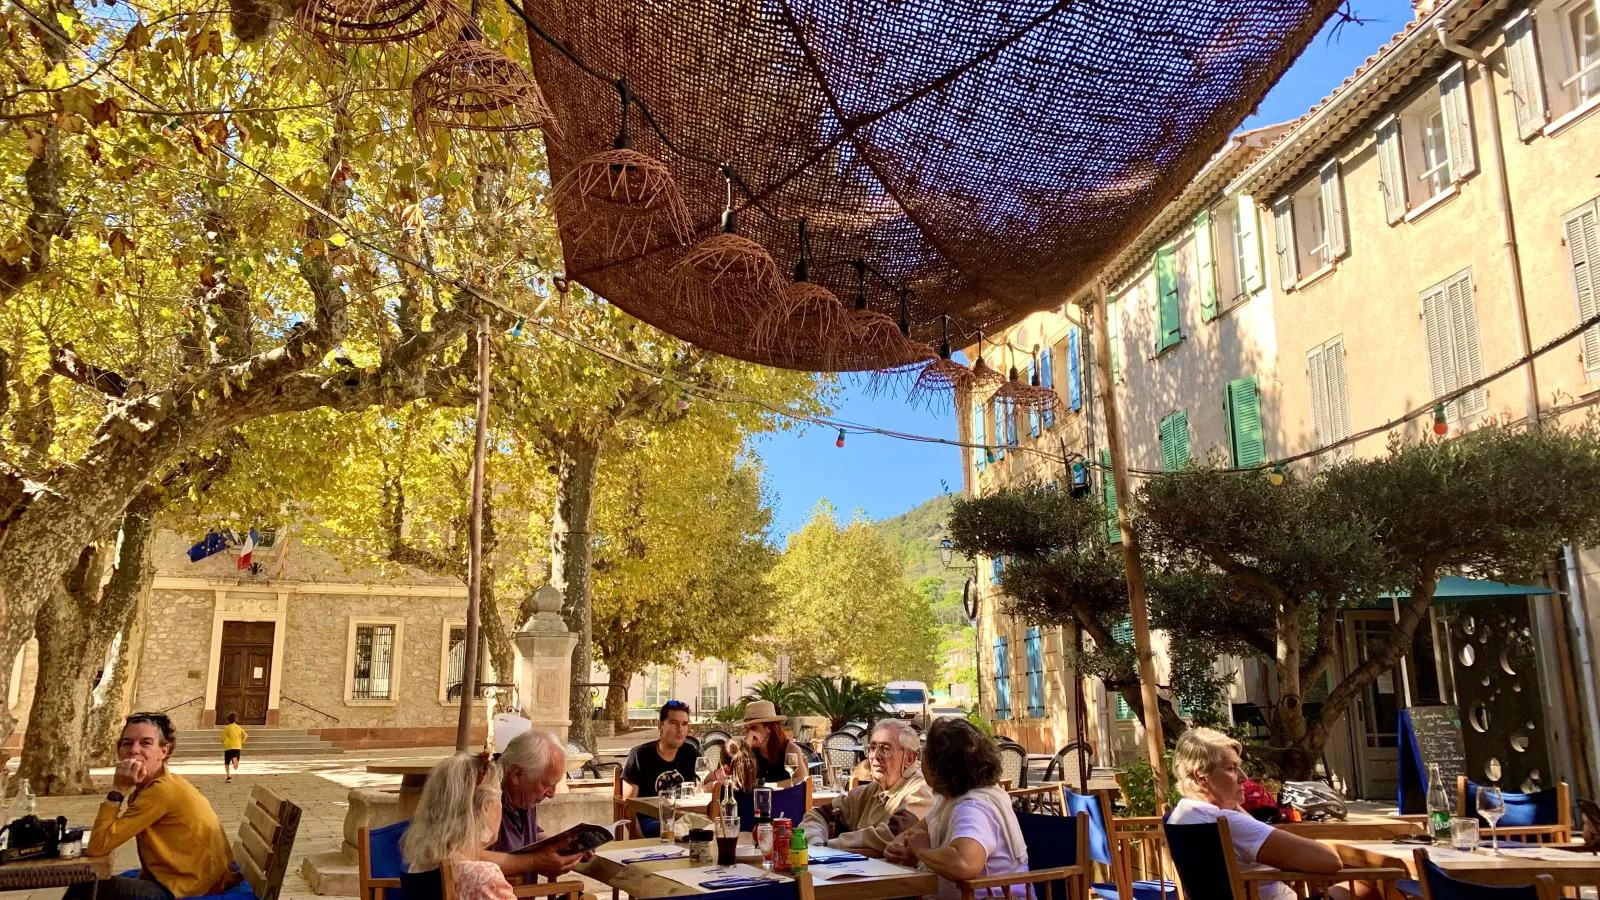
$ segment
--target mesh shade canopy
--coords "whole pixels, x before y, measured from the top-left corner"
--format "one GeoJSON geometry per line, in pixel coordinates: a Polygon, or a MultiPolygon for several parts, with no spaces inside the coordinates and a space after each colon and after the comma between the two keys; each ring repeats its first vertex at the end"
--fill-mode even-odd
{"type": "MultiPolygon", "coordinates": [[[[727,161],[762,204],[783,219],[807,218],[814,252],[810,279],[844,298],[857,295],[856,258],[864,259],[880,277],[868,277],[869,308],[898,319],[897,289],[913,290],[909,319],[917,342],[937,342],[940,313],[949,312],[962,332],[1002,330],[1031,311],[1062,303],[1168,202],[1212,156],[1341,2],[1326,0],[529,0],[527,13],[596,70],[627,81],[688,160],[643,126],[633,129],[636,150],[666,161],[681,189],[698,239],[714,232],[727,197],[722,173],[704,161],[727,161]]],[[[623,255],[565,241],[569,274],[631,314],[693,343],[735,357],[788,368],[861,370],[913,363],[912,347],[885,342],[860,343],[844,350],[821,334],[770,345],[750,340],[749,325],[678,305],[668,275],[686,248],[666,240],[623,255]]],[[[619,125],[615,86],[593,77],[529,32],[534,68],[563,132],[547,142],[551,174],[558,180],[577,162],[610,146],[619,125]]],[[[786,272],[799,252],[793,226],[745,208],[740,232],[767,248],[786,272]]]]}

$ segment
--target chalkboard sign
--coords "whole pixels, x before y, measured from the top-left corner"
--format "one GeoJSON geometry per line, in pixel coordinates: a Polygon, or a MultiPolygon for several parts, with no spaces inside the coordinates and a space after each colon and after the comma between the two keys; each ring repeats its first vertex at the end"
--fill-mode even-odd
{"type": "Polygon", "coordinates": [[[1438,766],[1445,786],[1453,798],[1458,777],[1466,774],[1466,764],[1459,710],[1453,706],[1418,706],[1399,710],[1399,777],[1398,804],[1402,814],[1427,813],[1428,774],[1433,764],[1438,766]]]}

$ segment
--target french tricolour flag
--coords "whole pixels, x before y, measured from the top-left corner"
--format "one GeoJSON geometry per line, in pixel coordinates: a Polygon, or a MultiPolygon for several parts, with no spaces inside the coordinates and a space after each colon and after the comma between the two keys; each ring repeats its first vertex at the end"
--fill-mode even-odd
{"type": "Polygon", "coordinates": [[[260,535],[255,528],[251,528],[240,548],[240,554],[237,561],[237,570],[247,570],[252,564],[252,554],[260,535]]]}

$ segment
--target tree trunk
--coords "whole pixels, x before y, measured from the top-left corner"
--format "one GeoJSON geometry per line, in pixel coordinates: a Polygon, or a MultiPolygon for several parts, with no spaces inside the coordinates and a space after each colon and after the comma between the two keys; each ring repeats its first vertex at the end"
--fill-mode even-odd
{"type": "Polygon", "coordinates": [[[1275,659],[1278,681],[1278,697],[1275,703],[1276,717],[1274,728],[1279,743],[1285,746],[1298,746],[1306,737],[1307,725],[1304,714],[1301,675],[1301,631],[1298,606],[1293,603],[1280,601],[1277,607],[1277,633],[1275,659]]]}
{"type": "Polygon", "coordinates": [[[579,436],[570,436],[557,447],[557,497],[552,521],[551,584],[563,593],[563,616],[568,627],[577,637],[571,668],[572,687],[569,700],[570,736],[592,749],[595,745],[590,689],[586,685],[591,680],[592,660],[592,594],[591,565],[593,506],[601,450],[597,441],[579,436]]]}
{"type": "Polygon", "coordinates": [[[88,771],[88,754],[82,738],[86,731],[89,701],[97,666],[92,647],[102,565],[100,552],[93,546],[82,549],[78,564],[67,578],[57,580],[56,588],[37,613],[38,676],[17,777],[28,779],[35,793],[45,796],[84,794],[94,790],[88,771]]]}
{"type": "MultiPolygon", "coordinates": [[[[608,690],[605,705],[606,714],[615,727],[617,734],[625,733],[628,727],[628,701],[625,691],[608,690]]],[[[630,683],[635,672],[608,666],[609,677],[612,682],[625,684],[630,683]]]]}
{"type": "Polygon", "coordinates": [[[84,743],[91,765],[107,765],[115,760],[115,746],[122,722],[131,709],[134,664],[142,638],[151,582],[154,574],[151,557],[156,515],[160,505],[159,492],[148,490],[123,513],[111,578],[104,588],[98,613],[92,653],[106,660],[106,672],[92,693],[92,704],[84,743]]]}

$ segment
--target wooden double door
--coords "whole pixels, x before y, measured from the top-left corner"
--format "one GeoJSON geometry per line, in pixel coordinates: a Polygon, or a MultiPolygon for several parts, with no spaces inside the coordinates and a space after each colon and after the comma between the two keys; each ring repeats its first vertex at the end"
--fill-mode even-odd
{"type": "Polygon", "coordinates": [[[274,622],[253,622],[225,621],[223,627],[215,706],[218,724],[225,723],[228,713],[235,713],[241,725],[266,725],[267,721],[275,628],[274,622]]]}

